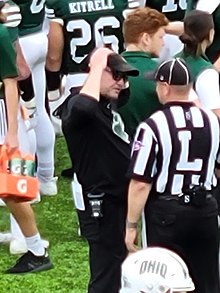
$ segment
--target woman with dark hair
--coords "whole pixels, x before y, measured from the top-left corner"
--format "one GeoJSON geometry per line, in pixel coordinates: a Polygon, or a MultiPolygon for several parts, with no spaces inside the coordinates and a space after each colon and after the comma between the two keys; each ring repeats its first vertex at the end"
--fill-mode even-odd
{"type": "Polygon", "coordinates": [[[188,65],[194,77],[194,88],[199,99],[200,104],[204,108],[212,110],[214,112],[220,117],[220,104],[219,81],[219,75],[217,71],[211,62],[208,58],[205,53],[208,47],[212,44],[214,37],[215,32],[214,29],[214,24],[212,15],[207,12],[202,11],[198,10],[193,10],[187,14],[184,20],[184,31],[180,38],[184,45],[184,49],[178,56],[184,59],[188,65]]]}
{"type": "Polygon", "coordinates": [[[214,26],[215,30],[215,34],[213,42],[206,51],[207,56],[214,65],[216,69],[220,72],[220,0],[214,0],[210,1],[204,0],[188,0],[187,5],[187,13],[192,10],[195,9],[208,12],[213,15],[214,26]]]}

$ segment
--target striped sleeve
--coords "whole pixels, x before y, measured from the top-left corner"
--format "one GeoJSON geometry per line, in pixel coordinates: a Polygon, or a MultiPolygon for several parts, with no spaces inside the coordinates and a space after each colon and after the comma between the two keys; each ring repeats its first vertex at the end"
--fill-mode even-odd
{"type": "Polygon", "coordinates": [[[16,27],[20,24],[22,17],[20,12],[20,8],[16,5],[15,4],[11,5],[6,4],[2,10],[0,11],[6,16],[6,20],[4,24],[5,26],[10,28],[11,27],[16,27]]]}
{"type": "Polygon", "coordinates": [[[62,25],[63,27],[64,23],[64,22],[62,18],[57,15],[55,9],[51,7],[47,4],[46,3],[45,13],[46,17],[51,21],[56,22],[62,25]]]}
{"type": "Polygon", "coordinates": [[[128,177],[140,180],[146,182],[151,183],[156,172],[156,154],[158,149],[157,140],[152,129],[147,123],[144,122],[140,124],[137,130],[132,148],[132,154],[131,161],[128,172],[128,177]]]}
{"type": "Polygon", "coordinates": [[[134,9],[140,7],[140,1],[138,0],[128,0],[128,9],[134,9]]]}
{"type": "Polygon", "coordinates": [[[126,19],[128,14],[132,12],[135,9],[139,7],[145,7],[145,0],[128,0],[128,7],[123,11],[123,15],[124,19],[126,19]]]}

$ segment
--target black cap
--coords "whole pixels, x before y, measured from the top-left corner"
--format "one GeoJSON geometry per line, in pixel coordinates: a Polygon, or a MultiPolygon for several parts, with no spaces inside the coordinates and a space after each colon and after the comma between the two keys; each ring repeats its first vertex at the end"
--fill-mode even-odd
{"type": "Polygon", "coordinates": [[[113,71],[116,71],[125,73],[130,76],[137,76],[139,75],[139,71],[135,68],[129,64],[127,62],[122,56],[116,53],[113,53],[108,56],[107,66],[113,71]]]}
{"type": "Polygon", "coordinates": [[[191,83],[192,81],[192,77],[189,69],[184,60],[183,60],[179,58],[175,58],[162,62],[155,71],[151,72],[145,74],[145,78],[151,80],[152,80],[169,83],[167,84],[171,85],[179,85],[179,86],[183,85],[187,85],[191,83]]]}

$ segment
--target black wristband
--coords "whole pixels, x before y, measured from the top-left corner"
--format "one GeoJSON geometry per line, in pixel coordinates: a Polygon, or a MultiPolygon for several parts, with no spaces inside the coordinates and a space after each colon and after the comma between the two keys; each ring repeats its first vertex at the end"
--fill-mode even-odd
{"type": "Polygon", "coordinates": [[[49,91],[52,91],[56,90],[60,88],[61,80],[61,76],[60,71],[51,71],[47,69],[45,69],[46,75],[47,87],[49,91]]]}
{"type": "Polygon", "coordinates": [[[24,101],[27,102],[33,99],[34,95],[34,92],[32,79],[32,75],[29,76],[29,77],[23,80],[18,81],[19,89],[22,91],[21,96],[24,101]]]}
{"type": "Polygon", "coordinates": [[[126,222],[126,228],[131,228],[136,229],[138,225],[138,223],[136,222],[129,222],[127,219],[126,222]]]}

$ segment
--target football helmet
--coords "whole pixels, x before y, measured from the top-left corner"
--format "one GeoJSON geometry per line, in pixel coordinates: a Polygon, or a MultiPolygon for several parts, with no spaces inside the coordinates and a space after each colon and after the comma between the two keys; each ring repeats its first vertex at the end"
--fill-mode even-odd
{"type": "Polygon", "coordinates": [[[194,283],[189,275],[188,269],[185,263],[180,256],[173,252],[167,249],[159,247],[149,247],[149,248],[141,250],[128,256],[122,265],[122,284],[120,293],[168,293],[179,292],[183,293],[191,291],[195,289],[194,283]]]}

